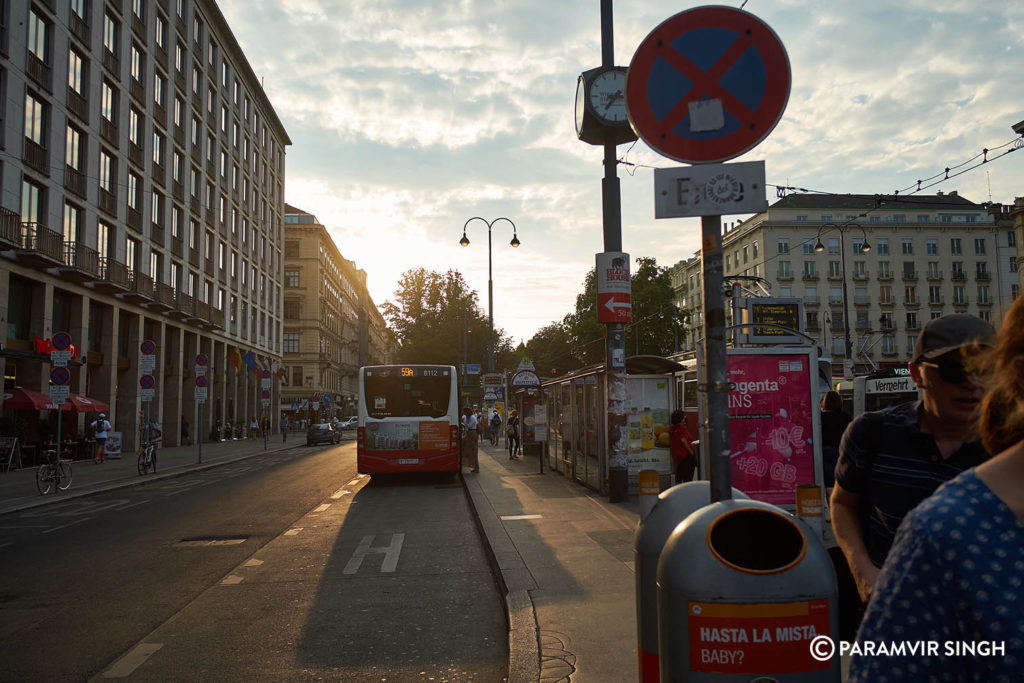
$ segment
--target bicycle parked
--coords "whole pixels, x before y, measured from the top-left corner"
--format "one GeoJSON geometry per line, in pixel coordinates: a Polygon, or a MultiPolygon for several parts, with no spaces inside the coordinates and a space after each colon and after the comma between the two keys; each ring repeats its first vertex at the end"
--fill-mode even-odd
{"type": "Polygon", "coordinates": [[[72,471],[70,461],[56,458],[56,450],[43,451],[47,461],[38,468],[36,479],[37,487],[41,495],[45,495],[55,490],[65,491],[70,487],[72,480],[72,471]]]}

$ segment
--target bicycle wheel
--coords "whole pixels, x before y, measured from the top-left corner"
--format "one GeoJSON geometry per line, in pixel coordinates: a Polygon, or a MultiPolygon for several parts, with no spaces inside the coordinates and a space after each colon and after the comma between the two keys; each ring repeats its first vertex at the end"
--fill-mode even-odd
{"type": "Polygon", "coordinates": [[[49,493],[53,488],[54,480],[54,476],[51,464],[42,464],[37,471],[36,480],[38,490],[40,494],[45,495],[49,493]]]}
{"type": "Polygon", "coordinates": [[[138,458],[138,471],[140,475],[145,475],[148,471],[149,465],[146,457],[146,453],[145,449],[139,453],[138,458]]]}
{"type": "Polygon", "coordinates": [[[57,488],[63,491],[67,490],[71,486],[72,480],[72,472],[71,463],[62,460],[55,472],[57,488]]]}

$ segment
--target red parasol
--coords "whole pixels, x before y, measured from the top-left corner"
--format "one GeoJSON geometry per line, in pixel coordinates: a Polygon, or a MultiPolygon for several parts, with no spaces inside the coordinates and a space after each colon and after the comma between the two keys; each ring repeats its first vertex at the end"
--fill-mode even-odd
{"type": "Polygon", "coordinates": [[[31,410],[36,411],[43,410],[47,410],[50,403],[50,398],[42,393],[18,387],[3,391],[2,395],[3,401],[2,408],[12,410],[31,410]]]}

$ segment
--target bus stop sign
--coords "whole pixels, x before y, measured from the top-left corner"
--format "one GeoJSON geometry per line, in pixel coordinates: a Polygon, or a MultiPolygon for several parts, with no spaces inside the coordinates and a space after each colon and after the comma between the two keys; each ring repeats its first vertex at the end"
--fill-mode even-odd
{"type": "Polygon", "coordinates": [[[692,164],[720,162],[740,156],[761,142],[778,123],[787,104],[791,85],[791,72],[787,53],[775,32],[754,15],[735,8],[720,6],[702,6],[676,14],[655,28],[639,46],[630,63],[625,90],[627,113],[634,130],[651,148],[669,158],[692,164]]]}

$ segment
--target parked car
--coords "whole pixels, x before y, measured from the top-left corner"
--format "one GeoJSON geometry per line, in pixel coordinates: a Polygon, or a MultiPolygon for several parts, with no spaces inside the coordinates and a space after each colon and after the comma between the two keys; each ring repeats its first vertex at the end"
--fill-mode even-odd
{"type": "Polygon", "coordinates": [[[306,432],[306,445],[309,446],[321,443],[336,444],[340,443],[341,435],[339,430],[335,430],[330,423],[318,423],[310,425],[306,432]]]}
{"type": "Polygon", "coordinates": [[[343,419],[339,424],[340,428],[345,430],[352,429],[356,429],[358,425],[358,418],[355,416],[351,416],[343,419]]]}

